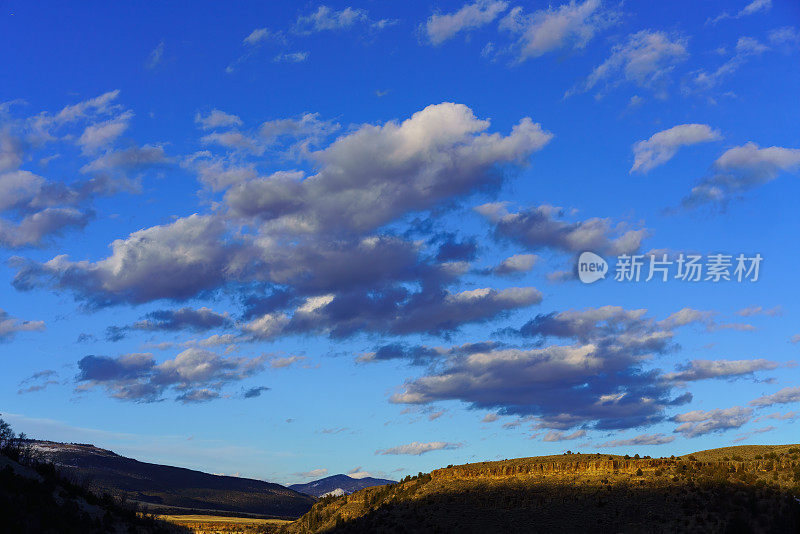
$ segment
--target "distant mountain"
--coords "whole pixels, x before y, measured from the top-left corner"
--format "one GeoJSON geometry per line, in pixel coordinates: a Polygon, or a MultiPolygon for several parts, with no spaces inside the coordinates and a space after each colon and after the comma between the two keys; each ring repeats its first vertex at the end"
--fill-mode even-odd
{"type": "Polygon", "coordinates": [[[86,483],[93,492],[122,496],[161,510],[172,508],[242,513],[281,517],[297,517],[307,512],[316,500],[309,496],[277,484],[252,479],[215,475],[193,470],[138,461],[86,444],[67,444],[44,441],[30,442],[40,457],[53,462],[64,475],[81,484],[86,483]]]}
{"type": "Polygon", "coordinates": [[[365,488],[395,483],[397,481],[369,477],[359,478],[354,478],[344,474],[338,474],[303,484],[296,484],[288,486],[291,489],[303,493],[317,497],[321,497],[327,494],[332,494],[337,496],[349,494],[365,488]]]}

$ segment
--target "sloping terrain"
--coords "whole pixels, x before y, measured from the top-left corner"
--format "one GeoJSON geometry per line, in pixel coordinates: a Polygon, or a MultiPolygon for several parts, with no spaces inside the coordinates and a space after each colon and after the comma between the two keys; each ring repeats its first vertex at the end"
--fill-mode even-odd
{"type": "Polygon", "coordinates": [[[440,469],[387,486],[365,489],[348,496],[321,499],[307,515],[282,528],[284,533],[350,532],[463,533],[505,532],[596,532],[655,533],[659,532],[782,533],[800,532],[800,446],[761,448],[759,454],[738,454],[732,447],[718,460],[700,460],[699,456],[714,457],[711,451],[675,458],[644,458],[599,454],[574,454],[477,463],[440,469]]]}
{"type": "Polygon", "coordinates": [[[5,456],[0,454],[0,532],[6,533],[69,534],[133,533],[144,534],[177,534],[190,532],[187,528],[137,513],[135,509],[123,506],[107,495],[100,497],[61,477],[51,465],[24,466],[5,456]]]}
{"type": "Polygon", "coordinates": [[[356,491],[370,487],[395,483],[397,481],[369,477],[355,478],[342,474],[337,474],[307,483],[290,485],[289,488],[299,492],[318,497],[334,492],[339,489],[343,490],[344,494],[350,494],[356,491]]]}
{"type": "Polygon", "coordinates": [[[189,469],[142,462],[118,455],[110,451],[83,444],[63,444],[36,440],[32,445],[38,456],[47,461],[52,461],[62,473],[77,482],[86,484],[97,493],[106,493],[148,505],[149,510],[174,509],[244,513],[291,518],[297,517],[309,510],[315,499],[277,484],[245,478],[214,475],[189,469]]]}

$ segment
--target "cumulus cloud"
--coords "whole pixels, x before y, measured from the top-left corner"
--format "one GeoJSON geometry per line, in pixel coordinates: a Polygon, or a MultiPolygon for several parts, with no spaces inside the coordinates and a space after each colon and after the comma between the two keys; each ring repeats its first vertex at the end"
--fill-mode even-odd
{"type": "Polygon", "coordinates": [[[202,114],[198,112],[195,116],[195,123],[201,128],[205,130],[210,130],[219,128],[234,127],[241,126],[243,123],[241,119],[237,116],[217,109],[214,109],[206,114],[202,114]]]}
{"type": "Polygon", "coordinates": [[[643,320],[647,310],[643,309],[628,310],[621,307],[608,305],[596,308],[590,308],[578,311],[572,310],[556,313],[540,314],[526,323],[519,329],[519,333],[524,336],[545,338],[552,337],[569,339],[573,338],[585,342],[598,336],[611,335],[617,333],[652,330],[657,332],[659,325],[643,320]]]}
{"type": "MultiPolygon", "coordinates": [[[[223,158],[205,150],[185,159],[181,165],[197,172],[201,181],[213,190],[224,190],[224,201],[212,215],[195,214],[134,232],[111,243],[111,252],[105,259],[76,261],[63,254],[43,262],[14,258],[10,263],[17,269],[14,284],[20,291],[42,286],[68,290],[90,307],[162,300],[182,301],[233,286],[242,290],[245,320],[243,339],[251,340],[296,334],[325,333],[338,338],[365,331],[393,335],[421,332],[447,336],[464,324],[486,321],[541,301],[541,292],[529,287],[461,289],[457,284],[477,252],[474,240],[450,238],[414,241],[388,233],[381,228],[411,213],[447,207],[455,200],[499,183],[507,167],[525,165],[530,155],[547,143],[552,136],[526,117],[506,135],[488,132],[490,122],[476,118],[467,106],[447,103],[428,107],[404,121],[356,127],[321,149],[313,149],[339,127],[312,114],[264,122],[258,130],[246,134],[259,145],[307,143],[302,153],[317,165],[316,174],[285,170],[262,176],[247,154],[223,158]]],[[[215,111],[197,117],[198,125],[214,134],[237,132],[239,118],[215,111]]],[[[162,329],[172,318],[164,316],[138,326],[162,329]]],[[[523,255],[506,264],[503,269],[521,269],[530,259],[523,255]]],[[[95,169],[103,168],[102,160],[120,152],[109,151],[95,161],[95,169]]]]}
{"type": "Polygon", "coordinates": [[[700,181],[682,201],[682,206],[686,208],[694,208],[701,205],[710,204],[723,207],[732,199],[750,190],[768,183],[784,173],[793,173],[800,169],[800,149],[786,148],[776,146],[763,148],[752,142],[729,149],[715,161],[712,174],[700,181]]]}
{"type": "Polygon", "coordinates": [[[185,330],[204,331],[231,325],[232,321],[227,313],[220,314],[206,307],[196,309],[186,307],[175,310],[157,310],[149,313],[141,320],[133,324],[133,329],[153,331],[170,331],[185,330]]]}
{"type": "Polygon", "coordinates": [[[634,228],[623,222],[616,223],[608,218],[592,218],[576,222],[569,222],[561,219],[565,214],[563,208],[545,205],[523,209],[515,213],[509,213],[504,203],[492,203],[479,206],[475,209],[494,224],[494,233],[498,238],[507,239],[533,250],[538,250],[547,248],[572,254],[588,250],[601,254],[613,256],[638,250],[643,239],[648,235],[648,230],[641,228],[634,228]]]}
{"type": "Polygon", "coordinates": [[[573,432],[568,434],[564,432],[560,431],[549,431],[542,439],[542,441],[547,442],[555,442],[571,440],[582,438],[586,435],[586,431],[582,429],[573,432]]]}
{"type": "Polygon", "coordinates": [[[725,409],[717,409],[708,411],[696,410],[674,416],[673,421],[681,423],[673,432],[684,434],[683,435],[688,438],[692,438],[707,434],[714,432],[720,432],[731,429],[740,427],[751,420],[752,409],[737,406],[725,409]]]}
{"type": "Polygon", "coordinates": [[[120,90],[112,90],[96,97],[85,100],[78,103],[66,106],[57,113],[53,115],[42,113],[38,118],[38,126],[59,126],[80,121],[85,119],[108,114],[120,110],[119,105],[114,103],[120,94],[120,90]]]}
{"type": "Polygon", "coordinates": [[[304,157],[308,155],[310,148],[318,146],[342,127],[334,121],[322,119],[319,113],[307,112],[297,117],[269,120],[262,123],[259,128],[259,135],[268,146],[279,145],[288,145],[286,149],[288,154],[304,157]]]}
{"type": "Polygon", "coordinates": [[[94,191],[95,184],[86,182],[78,188],[71,187],[61,183],[52,182],[31,172],[23,170],[14,170],[0,174],[0,212],[9,215],[9,219],[0,217],[0,245],[13,248],[42,245],[45,239],[60,235],[70,229],[81,228],[88,224],[92,212],[79,207],[94,191]]]}
{"type": "Polygon", "coordinates": [[[648,139],[637,142],[633,147],[634,163],[630,172],[641,172],[645,173],[654,168],[665,163],[674,157],[678,150],[682,147],[720,139],[721,135],[718,130],[714,130],[707,125],[701,124],[682,124],[656,133],[648,139]]]}
{"type": "Polygon", "coordinates": [[[461,325],[489,320],[507,311],[532,305],[541,302],[541,293],[533,287],[497,289],[484,288],[459,292],[449,292],[445,290],[425,291],[413,293],[397,288],[382,295],[371,295],[360,292],[311,300],[311,307],[305,304],[295,309],[292,315],[270,312],[254,319],[244,326],[244,331],[258,339],[269,339],[282,335],[302,333],[327,333],[334,337],[347,337],[357,332],[366,331],[397,335],[416,333],[444,334],[458,329],[461,325]]]}
{"type": "Polygon", "coordinates": [[[582,48],[592,39],[597,32],[615,21],[614,14],[602,10],[600,0],[587,0],[580,2],[573,0],[569,3],[536,11],[528,15],[523,14],[523,7],[514,7],[499,24],[501,28],[519,36],[514,48],[520,62],[530,58],[538,57],[552,51],[567,47],[582,48]]]}
{"type": "Polygon", "coordinates": [[[414,442],[407,444],[380,450],[377,450],[375,454],[386,455],[419,455],[433,451],[442,450],[451,450],[459,448],[464,445],[460,443],[453,443],[436,441],[434,442],[414,442]]]}
{"type": "Polygon", "coordinates": [[[238,185],[228,191],[224,199],[235,216],[260,218],[272,227],[291,232],[350,231],[364,232],[378,227],[406,213],[428,209],[445,199],[462,196],[498,180],[497,167],[512,164],[524,164],[530,155],[548,143],[552,136],[528,118],[519,121],[508,136],[485,133],[489,126],[489,121],[477,119],[468,107],[458,104],[445,103],[429,106],[401,123],[390,121],[383,125],[365,125],[339,138],[325,149],[311,152],[310,157],[320,165],[319,173],[301,180],[290,175],[275,175],[238,185]]]}
{"type": "Polygon", "coordinates": [[[526,272],[532,269],[535,264],[538,260],[538,256],[531,254],[516,254],[505,259],[500,263],[491,269],[491,273],[500,276],[506,276],[526,272]]]}
{"type": "Polygon", "coordinates": [[[298,476],[305,478],[315,478],[324,477],[328,472],[328,468],[316,468],[306,472],[294,473],[297,477],[298,476]]]}
{"type": "Polygon", "coordinates": [[[104,154],[83,167],[80,172],[88,173],[106,171],[128,171],[135,172],[150,168],[167,164],[170,160],[165,153],[163,147],[154,145],[145,145],[141,147],[132,147],[109,152],[104,154]]]}
{"type": "MultiPolygon", "coordinates": [[[[606,89],[625,83],[651,89],[662,95],[669,82],[669,77],[676,66],[688,57],[686,37],[672,36],[660,31],[643,30],[631,35],[624,43],[616,45],[613,49],[610,56],[601,64],[596,67],[588,77],[582,90],[586,91],[591,90],[601,84],[605,84],[606,89]]],[[[568,91],[567,96],[574,91],[568,91]]]]}
{"type": "Polygon", "coordinates": [[[0,219],[0,245],[12,248],[18,248],[43,244],[46,238],[52,238],[61,235],[71,229],[78,229],[86,227],[92,215],[73,208],[46,208],[40,211],[27,215],[15,223],[4,219],[0,219]]]}
{"type": "MultiPolygon", "coordinates": [[[[337,338],[363,331],[397,334],[416,332],[448,334],[466,323],[488,321],[512,310],[540,302],[541,294],[533,288],[457,290],[457,279],[467,272],[476,247],[469,240],[417,241],[378,233],[381,227],[409,213],[435,209],[500,182],[505,167],[524,165],[531,154],[548,143],[551,135],[525,118],[506,135],[488,132],[489,122],[476,118],[469,108],[454,103],[427,107],[404,121],[356,127],[322,149],[307,149],[303,153],[317,164],[316,174],[284,170],[263,177],[248,159],[215,156],[208,152],[196,153],[182,162],[185,168],[197,171],[200,180],[214,190],[224,190],[224,202],[213,215],[190,215],[169,223],[139,230],[113,242],[107,258],[77,261],[63,254],[43,263],[15,257],[10,263],[17,269],[14,285],[22,290],[45,286],[69,291],[90,307],[168,300],[181,301],[235,285],[243,291],[256,290],[263,296],[245,298],[245,335],[252,339],[303,333],[328,333],[337,338]],[[329,301],[312,309],[303,304],[304,300],[326,297],[329,301]]],[[[311,113],[292,118],[268,121],[247,135],[261,145],[307,143],[307,147],[322,143],[339,126],[311,113]]],[[[200,127],[222,134],[237,130],[240,118],[214,111],[196,117],[200,127]]],[[[95,160],[91,167],[97,172],[118,161],[120,152],[111,150],[95,160]]],[[[15,207],[30,202],[29,195],[0,197],[15,207]]],[[[24,176],[26,187],[41,187],[35,177],[24,176]]],[[[164,327],[156,321],[148,327],[164,327]]]]}
{"type": "Polygon", "coordinates": [[[621,447],[623,446],[627,447],[665,444],[674,441],[675,437],[662,434],[641,434],[632,438],[615,440],[609,441],[600,444],[596,446],[600,448],[621,447]]]}
{"type": "Polygon", "coordinates": [[[265,146],[256,139],[249,135],[236,130],[221,131],[217,131],[207,134],[201,138],[201,142],[205,145],[216,145],[230,150],[239,151],[256,155],[262,155],[265,150],[265,146]]]}
{"type": "Polygon", "coordinates": [[[787,404],[800,402],[800,387],[786,387],[773,394],[766,395],[753,400],[748,404],[755,407],[766,407],[778,404],[787,404]]]}
{"type": "Polygon", "coordinates": [[[224,281],[226,273],[232,269],[232,259],[236,256],[237,246],[223,242],[225,227],[222,221],[211,216],[201,216],[195,214],[166,225],[156,226],[135,232],[125,239],[118,239],[111,244],[112,255],[97,262],[84,261],[73,262],[63,254],[43,263],[39,263],[18,258],[12,262],[19,268],[14,280],[14,286],[23,291],[43,284],[73,290],[77,297],[94,306],[103,306],[121,302],[139,303],[162,298],[181,300],[194,296],[202,291],[216,288],[224,281]]]}
{"type": "Polygon", "coordinates": [[[424,405],[446,400],[460,400],[473,409],[490,410],[501,414],[537,418],[539,427],[567,431],[574,427],[609,429],[631,428],[663,420],[665,407],[683,404],[691,400],[691,394],[670,398],[674,385],[664,379],[657,370],[646,370],[645,365],[654,356],[675,349],[672,330],[664,328],[661,322],[645,316],[646,310],[630,310],[610,306],[600,308],[541,315],[521,328],[523,335],[540,337],[538,348],[485,347],[482,351],[463,353],[448,353],[422,376],[408,381],[390,399],[393,403],[424,405]],[[543,340],[549,337],[571,340],[569,344],[544,346],[543,340]]]}
{"type": "Polygon", "coordinates": [[[83,391],[97,387],[103,387],[111,397],[123,400],[142,402],[152,402],[161,400],[166,392],[171,391],[178,394],[175,399],[185,403],[212,400],[221,396],[220,392],[225,385],[247,378],[263,370],[266,358],[222,357],[213,352],[197,348],[189,348],[177,354],[175,358],[158,364],[150,353],[127,354],[116,357],[88,355],[78,362],[79,373],[76,378],[79,390],[83,391]]]}
{"type": "Polygon", "coordinates": [[[377,347],[374,351],[366,353],[358,357],[356,361],[363,363],[392,360],[405,360],[414,365],[426,365],[430,364],[432,360],[441,356],[441,352],[431,347],[417,346],[412,346],[402,343],[393,343],[377,347]]]}
{"type": "Polygon", "coordinates": [[[130,120],[133,116],[133,112],[125,112],[112,119],[87,126],[77,142],[85,154],[91,154],[96,152],[100,149],[107,146],[128,129],[130,120]]]}
{"type": "Polygon", "coordinates": [[[778,362],[762,359],[754,359],[750,360],[693,360],[680,366],[677,372],[664,374],[664,379],[679,382],[693,381],[717,378],[731,378],[749,376],[758,371],[773,370],[781,366],[778,362]]]}
{"type": "Polygon", "coordinates": [[[455,36],[459,32],[480,27],[492,22],[507,8],[507,2],[500,0],[479,0],[470,4],[466,4],[454,13],[431,15],[423,27],[424,31],[429,42],[435,46],[455,36]]]}
{"type": "MultiPolygon", "coordinates": [[[[18,248],[44,245],[66,232],[85,227],[93,215],[90,203],[94,196],[138,191],[138,177],[131,178],[127,173],[145,170],[157,162],[146,154],[151,147],[121,151],[112,150],[114,142],[127,128],[133,113],[115,102],[120,91],[114,91],[68,106],[56,113],[43,112],[24,118],[3,114],[3,125],[0,129],[0,246],[18,248]],[[93,157],[103,154],[80,168],[81,173],[91,175],[71,181],[51,180],[22,168],[24,164],[32,159],[32,152],[36,149],[58,143],[74,144],[80,147],[84,156],[93,157]],[[140,151],[138,161],[135,151],[140,151]]],[[[167,160],[161,151],[162,160],[167,160]]]]}
{"type": "Polygon", "coordinates": [[[33,321],[21,320],[8,314],[5,310],[0,309],[0,342],[10,341],[14,338],[16,334],[20,332],[37,331],[42,331],[46,328],[44,321],[33,321]]]}

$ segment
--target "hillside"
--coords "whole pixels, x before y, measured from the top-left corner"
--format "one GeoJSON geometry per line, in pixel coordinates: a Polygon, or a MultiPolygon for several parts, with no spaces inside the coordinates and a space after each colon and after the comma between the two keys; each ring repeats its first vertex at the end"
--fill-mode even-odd
{"type": "Polygon", "coordinates": [[[266,516],[295,518],[308,511],[316,499],[277,484],[245,478],[215,475],[193,470],[144,462],[118,455],[110,451],[85,444],[65,444],[43,441],[33,441],[32,446],[37,456],[47,461],[52,461],[65,476],[81,483],[86,482],[95,493],[107,493],[146,505],[151,510],[166,511],[171,509],[212,511],[255,514],[266,516]]]}
{"type": "Polygon", "coordinates": [[[42,534],[59,533],[89,534],[98,533],[177,534],[191,532],[185,527],[174,525],[158,519],[141,515],[135,509],[123,506],[108,495],[98,496],[63,478],[49,465],[25,466],[0,453],[0,532],[16,533],[33,532],[42,534]]]}
{"type": "Polygon", "coordinates": [[[794,496],[800,496],[800,446],[759,447],[760,452],[751,454],[749,448],[726,448],[720,459],[699,460],[718,456],[712,450],[676,458],[634,458],[603,454],[574,454],[477,463],[439,469],[387,486],[365,489],[348,496],[322,499],[306,515],[281,529],[285,534],[328,532],[406,532],[411,533],[468,532],[643,532],[800,532],[800,503],[794,496]]]}
{"type": "Polygon", "coordinates": [[[341,490],[346,494],[350,494],[356,491],[369,487],[397,483],[393,480],[381,479],[369,477],[358,478],[354,478],[344,474],[337,474],[307,483],[303,484],[296,484],[288,486],[291,489],[303,493],[317,497],[321,497],[329,493],[341,490]]]}

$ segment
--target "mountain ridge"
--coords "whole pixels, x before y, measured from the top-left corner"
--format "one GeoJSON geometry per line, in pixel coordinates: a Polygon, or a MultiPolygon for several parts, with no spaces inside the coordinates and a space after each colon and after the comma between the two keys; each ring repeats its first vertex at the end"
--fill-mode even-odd
{"type": "Polygon", "coordinates": [[[659,458],[606,454],[568,454],[474,463],[437,469],[387,486],[368,488],[347,496],[322,498],[306,515],[280,529],[285,534],[348,533],[380,531],[481,533],[486,532],[647,532],[800,532],[800,445],[744,446],[703,451],[678,457],[659,458]]]}
{"type": "Polygon", "coordinates": [[[336,474],[306,483],[289,485],[288,488],[316,497],[321,497],[341,489],[346,494],[350,494],[356,491],[369,487],[377,486],[396,483],[398,481],[368,477],[356,478],[343,474],[336,474]]]}
{"type": "Polygon", "coordinates": [[[150,510],[179,509],[241,513],[283,518],[294,518],[306,512],[316,499],[278,484],[254,479],[212,474],[186,468],[143,462],[88,444],[61,443],[48,441],[30,440],[30,445],[39,458],[53,462],[64,475],[79,483],[85,483],[96,493],[106,493],[140,503],[150,510]]]}

